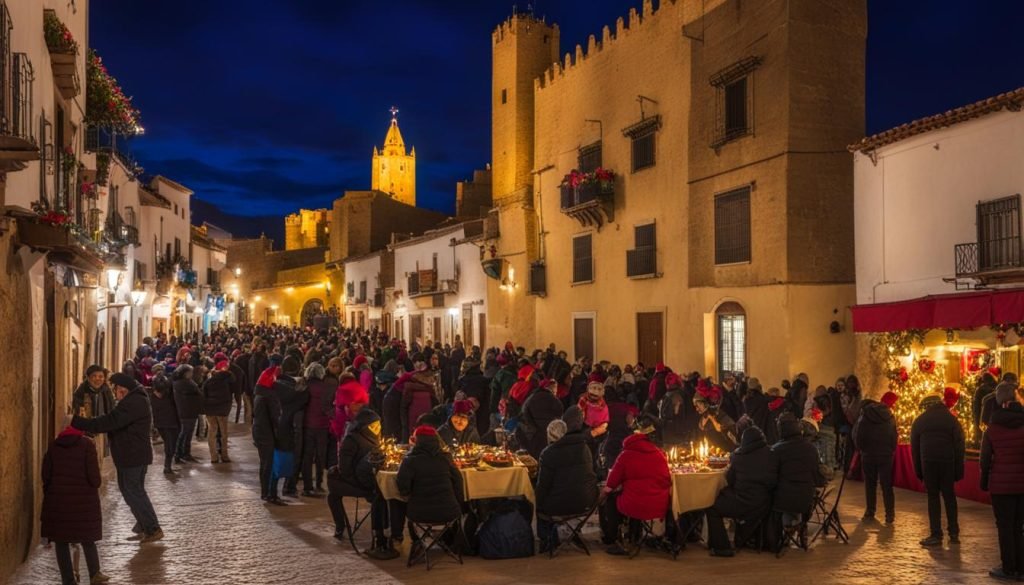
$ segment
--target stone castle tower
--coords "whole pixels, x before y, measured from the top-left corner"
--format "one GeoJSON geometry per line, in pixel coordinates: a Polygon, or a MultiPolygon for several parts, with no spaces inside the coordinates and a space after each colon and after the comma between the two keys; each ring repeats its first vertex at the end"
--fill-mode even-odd
{"type": "Polygon", "coordinates": [[[396,200],[412,206],[416,206],[416,175],[415,171],[416,157],[414,146],[408,154],[398,125],[396,115],[399,110],[392,108],[392,120],[382,149],[374,148],[372,160],[372,190],[388,193],[396,200]]]}
{"type": "Polygon", "coordinates": [[[285,250],[294,250],[327,246],[331,216],[327,209],[310,210],[301,208],[297,213],[290,214],[285,217],[285,250]]]}
{"type": "MultiPolygon", "coordinates": [[[[530,273],[530,265],[539,258],[538,220],[534,204],[534,166],[535,82],[559,58],[559,28],[529,13],[516,13],[492,32],[492,194],[494,206],[500,209],[500,239],[497,255],[505,259],[503,271],[517,282],[524,282],[530,273]]],[[[526,287],[514,288],[511,293],[498,289],[500,281],[488,278],[488,339],[533,339],[535,296],[516,297],[525,294],[526,287]]]]}

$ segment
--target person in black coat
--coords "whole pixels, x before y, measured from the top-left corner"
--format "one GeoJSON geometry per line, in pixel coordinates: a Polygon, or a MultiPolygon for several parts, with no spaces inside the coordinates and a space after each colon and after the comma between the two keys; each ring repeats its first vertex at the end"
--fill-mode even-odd
{"type": "Polygon", "coordinates": [[[959,423],[942,401],[941,397],[932,395],[925,398],[921,404],[923,411],[911,425],[911,447],[915,472],[919,480],[923,481],[927,490],[930,530],[930,536],[919,542],[923,546],[941,546],[943,539],[941,521],[940,492],[946,509],[947,527],[951,544],[959,544],[958,512],[954,484],[963,478],[964,472],[965,440],[963,431],[959,423]]]}
{"type": "Polygon", "coordinates": [[[547,445],[546,429],[550,422],[561,417],[563,413],[562,402],[556,397],[557,385],[556,380],[547,380],[528,397],[523,406],[519,423],[516,430],[520,445],[528,451],[532,457],[539,460],[540,454],[547,445]]]}
{"type": "Polygon", "coordinates": [[[335,523],[335,538],[342,539],[346,538],[345,526],[349,523],[344,506],[343,497],[363,498],[370,502],[373,545],[366,553],[373,558],[384,560],[397,557],[399,553],[395,550],[391,540],[385,537],[384,530],[387,517],[387,505],[381,496],[375,480],[375,467],[383,462],[384,457],[380,450],[381,428],[380,417],[369,408],[364,408],[356,414],[339,446],[338,465],[328,472],[328,504],[335,523]]]}
{"type": "MultiPolygon", "coordinates": [[[[759,428],[751,426],[743,432],[740,446],[732,453],[727,476],[727,487],[716,497],[715,504],[705,511],[708,527],[709,547],[713,556],[733,556],[734,552],[725,529],[723,518],[734,518],[751,527],[770,512],[773,491],[777,485],[779,465],[777,456],[767,445],[763,432],[759,428]]],[[[741,545],[752,535],[741,532],[736,536],[736,542],[741,545]]]]}
{"type": "Polygon", "coordinates": [[[462,391],[468,399],[473,400],[476,404],[474,409],[476,420],[472,423],[479,435],[486,434],[490,426],[490,380],[483,375],[479,362],[468,360],[464,363],[467,365],[465,372],[458,382],[457,389],[462,391]]]}
{"type": "Polygon", "coordinates": [[[990,372],[985,372],[980,378],[978,386],[972,398],[972,412],[974,432],[974,437],[981,437],[983,429],[981,424],[982,420],[982,416],[983,404],[986,397],[993,394],[997,385],[995,377],[990,372]]]}
{"type": "MultiPolygon", "coordinates": [[[[412,522],[425,523],[445,523],[460,518],[465,494],[462,474],[455,465],[450,453],[443,448],[434,428],[427,426],[419,426],[413,432],[414,446],[400,464],[396,479],[400,494],[407,499],[407,516],[412,522]]],[[[418,537],[409,525],[414,538],[418,537]]]]}
{"type": "Polygon", "coordinates": [[[252,434],[259,458],[259,473],[261,488],[261,499],[272,502],[277,499],[276,484],[272,492],[271,487],[271,476],[277,431],[277,422],[281,416],[281,404],[277,395],[271,387],[256,385],[254,389],[252,434]]]}
{"type": "Polygon", "coordinates": [[[154,373],[150,390],[150,400],[153,413],[153,425],[161,436],[164,447],[164,474],[174,474],[171,464],[175,456],[178,438],[180,434],[180,424],[174,399],[172,382],[164,373],[164,364],[156,364],[153,369],[154,373]]]}
{"type": "Polygon", "coordinates": [[[194,371],[191,365],[183,364],[176,367],[172,375],[174,400],[181,428],[176,445],[176,464],[184,461],[199,462],[191,453],[191,447],[192,437],[195,433],[197,421],[202,409],[202,395],[197,384],[193,380],[194,371]]]}
{"type": "Polygon", "coordinates": [[[203,385],[203,413],[206,417],[208,428],[207,434],[211,463],[230,462],[228,450],[228,437],[227,418],[230,412],[233,399],[233,390],[235,383],[234,375],[230,372],[230,363],[226,360],[222,360],[216,364],[214,371],[203,385]],[[220,445],[218,449],[218,433],[220,437],[220,445]]]}
{"type": "Polygon", "coordinates": [[[283,360],[280,373],[273,384],[272,389],[280,402],[281,410],[277,423],[274,446],[276,463],[271,478],[271,497],[267,500],[279,505],[284,504],[280,499],[274,500],[277,489],[277,480],[286,479],[284,495],[289,496],[297,495],[294,472],[296,457],[301,456],[301,447],[297,438],[296,417],[300,420],[309,399],[309,392],[299,389],[297,376],[300,375],[301,361],[290,355],[283,360]]]}
{"type": "Polygon", "coordinates": [[[109,377],[118,401],[112,412],[100,417],[92,418],[73,417],[71,427],[87,432],[108,434],[112,458],[117,470],[118,485],[122,496],[135,518],[141,543],[160,540],[163,536],[156,513],[145,490],[145,477],[148,466],[154,461],[151,441],[152,413],[149,397],[145,390],[134,378],[119,372],[109,377]]]}
{"type": "Polygon", "coordinates": [[[598,495],[597,480],[591,448],[588,444],[591,431],[582,428],[569,432],[566,423],[560,420],[550,422],[546,433],[551,443],[541,452],[536,489],[537,517],[537,535],[541,542],[541,553],[546,552],[550,547],[558,545],[558,536],[550,517],[584,514],[596,503],[598,495]]]}
{"type": "Polygon", "coordinates": [[[860,415],[853,427],[852,433],[854,444],[860,452],[864,478],[866,507],[863,519],[869,521],[873,519],[876,511],[877,485],[880,481],[882,490],[886,524],[891,524],[894,520],[893,463],[898,437],[896,425],[890,409],[898,398],[894,392],[887,392],[879,402],[864,400],[860,411],[860,415]]]}
{"type": "Polygon", "coordinates": [[[439,439],[450,449],[454,449],[459,445],[478,444],[482,441],[474,423],[473,403],[469,400],[460,400],[452,403],[452,411],[447,421],[437,429],[439,439]]]}
{"type": "Polygon", "coordinates": [[[674,373],[666,375],[666,385],[668,390],[661,402],[660,413],[662,429],[663,444],[667,446],[676,445],[685,445],[698,439],[700,418],[693,404],[693,396],[695,391],[690,383],[683,383],[680,377],[674,373]]]}
{"type": "MultiPolygon", "coordinates": [[[[246,378],[247,360],[245,369],[238,362],[244,355],[240,355],[229,363],[229,370],[233,376],[232,393],[235,405],[235,416],[234,423],[239,423],[243,409],[245,390],[250,389],[246,382],[246,378]]],[[[251,414],[246,417],[246,422],[249,423],[251,414]]],[[[251,411],[251,408],[246,408],[247,413],[251,411]]]]}
{"type": "Polygon", "coordinates": [[[770,412],[768,408],[769,400],[765,395],[761,384],[757,378],[749,378],[747,381],[747,391],[743,401],[743,409],[745,413],[755,426],[767,433],[770,412]]]}
{"type": "Polygon", "coordinates": [[[808,519],[813,506],[816,489],[826,483],[821,471],[818,451],[802,433],[801,421],[788,415],[780,418],[778,423],[781,440],[771,447],[778,460],[778,481],[773,504],[774,510],[793,515],[802,515],[804,520],[808,519]]]}

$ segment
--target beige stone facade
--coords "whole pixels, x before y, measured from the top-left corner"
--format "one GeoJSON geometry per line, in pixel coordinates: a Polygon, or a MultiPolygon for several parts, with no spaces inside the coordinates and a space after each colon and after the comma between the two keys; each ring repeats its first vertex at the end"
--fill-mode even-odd
{"type": "Polygon", "coordinates": [[[557,28],[527,15],[517,15],[494,31],[494,196],[501,220],[500,238],[492,242],[514,276],[511,288],[491,280],[489,337],[540,347],[552,342],[572,353],[623,362],[663,360],[674,368],[717,374],[727,361],[772,384],[805,370],[815,385],[852,371],[853,349],[848,307],[853,304],[852,165],[844,146],[863,133],[864,61],[866,10],[863,2],[794,0],[722,1],[700,4],[664,1],[656,12],[647,0],[640,11],[633,11],[539,75],[523,65],[557,53],[547,43],[557,39],[557,28]],[[588,163],[585,154],[600,149],[598,166],[616,172],[610,195],[579,205],[563,198],[562,177],[588,163]],[[736,192],[748,201],[747,222],[719,226],[716,246],[716,208],[736,192]],[[523,104],[522,96],[509,93],[511,74],[537,77],[529,91],[533,118],[506,111],[509,103],[523,104]],[[652,135],[653,162],[635,170],[638,136],[652,135]],[[590,239],[591,273],[574,264],[574,241],[590,239]],[[729,241],[745,240],[747,253],[739,261],[726,263],[729,241]],[[545,283],[542,294],[531,296],[531,265],[545,283]],[[738,342],[723,343],[723,322],[738,342]]]}
{"type": "Polygon", "coordinates": [[[285,250],[294,250],[308,248],[324,247],[328,245],[328,239],[330,228],[331,211],[324,209],[310,210],[301,208],[298,212],[285,216],[285,250]]]}

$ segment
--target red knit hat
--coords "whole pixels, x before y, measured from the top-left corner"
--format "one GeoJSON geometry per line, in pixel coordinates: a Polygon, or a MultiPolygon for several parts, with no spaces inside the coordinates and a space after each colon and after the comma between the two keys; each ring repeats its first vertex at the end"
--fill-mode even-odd
{"type": "Polygon", "coordinates": [[[228,358],[228,356],[223,352],[217,352],[213,357],[214,361],[218,362],[229,359],[228,358]]]}
{"type": "Polygon", "coordinates": [[[895,392],[888,391],[881,397],[880,402],[886,406],[890,408],[898,401],[899,397],[895,392]]]}
{"type": "Polygon", "coordinates": [[[436,436],[437,432],[435,428],[431,426],[427,425],[420,425],[413,430],[413,436],[419,437],[420,436],[436,436]]]}
{"type": "Polygon", "coordinates": [[[224,358],[216,363],[215,368],[218,371],[223,371],[228,370],[229,366],[229,362],[224,358]]]}
{"type": "Polygon", "coordinates": [[[944,390],[943,401],[947,408],[952,408],[956,405],[959,400],[960,396],[958,391],[954,388],[950,387],[946,387],[944,390]]]}
{"type": "Polygon", "coordinates": [[[356,356],[352,364],[352,368],[357,371],[359,368],[367,363],[367,359],[365,355],[359,354],[361,355],[356,356]]]}
{"type": "Polygon", "coordinates": [[[658,362],[655,367],[655,371],[658,372],[663,372],[666,368],[665,364],[662,362],[658,362]]]}
{"type": "Polygon", "coordinates": [[[452,416],[461,415],[469,417],[473,415],[473,403],[469,400],[458,400],[453,403],[452,416]]]}
{"type": "Polygon", "coordinates": [[[666,387],[673,388],[682,387],[682,380],[678,374],[672,372],[667,375],[665,379],[666,387]]]}

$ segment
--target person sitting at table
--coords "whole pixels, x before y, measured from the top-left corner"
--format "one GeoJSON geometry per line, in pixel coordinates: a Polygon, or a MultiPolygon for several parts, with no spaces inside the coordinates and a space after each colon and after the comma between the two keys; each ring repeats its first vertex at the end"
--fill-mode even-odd
{"type": "Polygon", "coordinates": [[[556,516],[569,516],[586,513],[596,501],[598,494],[596,473],[594,467],[591,448],[587,445],[591,430],[578,427],[571,431],[565,421],[556,419],[547,426],[547,437],[549,444],[541,453],[535,494],[537,510],[537,535],[541,543],[539,552],[544,553],[558,544],[558,534],[550,518],[556,516]]]}
{"type": "Polygon", "coordinates": [[[557,387],[557,381],[553,379],[547,379],[527,398],[523,406],[517,431],[517,436],[520,446],[526,449],[533,458],[539,459],[541,451],[547,446],[546,428],[551,421],[560,418],[563,413],[562,402],[556,397],[557,387]]]}
{"type": "Polygon", "coordinates": [[[474,418],[474,411],[472,402],[468,400],[458,400],[453,403],[450,417],[443,425],[437,428],[437,432],[440,439],[448,448],[453,449],[459,445],[472,444],[479,444],[481,440],[475,424],[471,424],[474,418]]]}
{"type": "MultiPolygon", "coordinates": [[[[656,418],[646,413],[637,418],[634,433],[623,441],[623,448],[610,472],[602,494],[605,502],[601,509],[604,538],[610,538],[616,533],[623,517],[629,520],[629,534],[631,539],[639,538],[640,522],[665,518],[669,508],[672,482],[666,456],[651,440],[656,431],[656,418]],[[620,493],[612,493],[619,489],[620,493]]],[[[608,554],[621,555],[628,554],[620,542],[607,549],[608,554]]]]}
{"type": "MultiPolygon", "coordinates": [[[[802,421],[787,413],[778,420],[780,441],[771,447],[778,459],[778,483],[774,497],[773,510],[778,513],[801,517],[802,523],[806,523],[813,508],[816,489],[826,484],[820,469],[818,452],[803,433],[802,421]]],[[[773,525],[769,533],[769,543],[774,544],[780,534],[773,525]]]]}
{"type": "Polygon", "coordinates": [[[420,426],[414,429],[411,439],[413,446],[400,465],[396,477],[397,487],[402,497],[407,499],[406,514],[410,521],[409,528],[414,544],[410,557],[418,556],[418,535],[412,523],[433,524],[445,523],[461,518],[465,490],[462,473],[455,465],[452,455],[442,447],[435,428],[428,426],[420,426]]]}
{"type": "Polygon", "coordinates": [[[357,413],[350,423],[348,431],[339,445],[338,454],[338,465],[328,472],[328,504],[335,523],[335,538],[341,540],[347,537],[345,527],[350,524],[344,506],[343,497],[365,498],[371,504],[371,526],[373,534],[373,545],[365,554],[375,559],[386,560],[396,558],[400,554],[394,549],[392,540],[384,536],[384,527],[387,514],[387,506],[380,494],[375,478],[374,463],[384,460],[380,450],[381,421],[378,415],[366,407],[357,413]]]}
{"type": "Polygon", "coordinates": [[[706,396],[699,393],[693,396],[693,405],[700,419],[698,424],[700,432],[708,441],[712,445],[724,451],[731,451],[738,445],[739,441],[736,431],[736,422],[720,408],[712,404],[706,396]]]}

